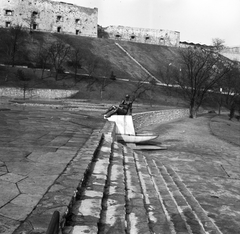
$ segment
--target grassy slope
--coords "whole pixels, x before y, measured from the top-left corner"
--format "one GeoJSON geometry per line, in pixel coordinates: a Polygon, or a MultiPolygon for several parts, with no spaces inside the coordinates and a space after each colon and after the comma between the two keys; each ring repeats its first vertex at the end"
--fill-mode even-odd
{"type": "MultiPolygon", "coordinates": [[[[20,64],[33,61],[33,59],[39,49],[40,45],[50,44],[58,40],[62,41],[73,48],[78,49],[82,52],[83,56],[87,56],[94,60],[98,60],[97,68],[94,75],[100,77],[102,76],[109,77],[112,70],[117,77],[128,79],[132,82],[125,82],[115,81],[110,83],[105,89],[102,97],[106,100],[119,100],[127,93],[132,93],[136,88],[137,81],[141,80],[145,80],[147,76],[145,72],[116,45],[114,40],[73,36],[61,34],[53,34],[40,32],[36,32],[26,40],[26,46],[29,56],[29,61],[20,61],[20,64]]],[[[155,76],[160,80],[159,71],[165,72],[170,62],[171,63],[177,66],[178,54],[178,48],[130,42],[117,41],[125,50],[155,76]]],[[[68,76],[68,77],[60,81],[56,81],[52,78],[49,78],[43,81],[38,82],[34,87],[45,88],[75,88],[79,89],[79,93],[74,97],[79,98],[100,99],[100,94],[99,87],[102,81],[95,84],[89,90],[87,87],[88,80],[84,79],[75,85],[72,78],[68,76]]],[[[177,93],[170,91],[165,87],[155,87],[151,90],[150,90],[140,97],[140,101],[146,100],[154,103],[158,103],[164,105],[187,105],[177,93]]],[[[0,67],[0,85],[4,85],[11,86],[16,72],[17,68],[8,68],[0,67]],[[7,73],[9,82],[5,83],[5,79],[7,73]]],[[[23,70],[32,77],[39,78],[40,76],[40,71],[35,71],[28,69],[23,70]]],[[[4,62],[4,56],[2,54],[0,62],[4,62]]],[[[70,70],[70,68],[66,66],[66,70],[70,70]]],[[[86,73],[85,71],[81,70],[79,72],[86,73]]],[[[51,73],[47,74],[51,76],[51,73]]]]}
{"type": "Polygon", "coordinates": [[[123,42],[123,41],[118,43],[133,56],[135,59],[153,75],[157,78],[161,79],[159,76],[159,70],[166,71],[167,67],[170,63],[177,65],[178,56],[178,49],[179,48],[154,45],[144,44],[139,43],[123,42]]]}
{"type": "MultiPolygon", "coordinates": [[[[35,32],[26,39],[26,48],[29,59],[28,62],[26,58],[21,61],[21,59],[16,62],[19,64],[26,65],[32,62],[41,45],[50,44],[58,40],[60,40],[75,49],[79,49],[82,53],[83,57],[88,56],[93,59],[97,59],[98,63],[95,75],[100,76],[109,76],[112,70],[116,76],[120,78],[135,80],[142,80],[146,79],[146,73],[124,52],[115,44],[116,40],[95,38],[83,37],[61,34],[54,34],[39,32],[35,32]]],[[[121,41],[117,41],[126,51],[155,76],[158,78],[158,73],[159,69],[165,71],[169,63],[177,61],[177,48],[162,46],[121,41]]],[[[0,57],[0,63],[5,63],[5,57],[3,53],[0,57]]],[[[70,68],[65,67],[69,70],[70,68]]]]}
{"type": "Polygon", "coordinates": [[[166,65],[167,67],[170,62],[174,62],[177,58],[178,55],[177,48],[171,47],[162,46],[129,42],[120,41],[116,41],[108,39],[92,38],[65,35],[61,34],[55,34],[53,35],[75,48],[78,48],[83,51],[87,49],[91,56],[98,58],[100,62],[99,67],[102,68],[98,70],[98,75],[106,75],[104,62],[110,63],[110,67],[109,71],[114,71],[114,74],[121,78],[137,80],[144,80],[146,76],[145,72],[124,52],[117,46],[116,46],[115,42],[119,43],[125,50],[143,66],[148,70],[157,78],[159,69],[166,70],[166,65]]]}
{"type": "Polygon", "coordinates": [[[230,121],[228,116],[226,115],[219,115],[221,116],[216,116],[210,120],[210,128],[212,133],[219,138],[223,140],[227,141],[236,145],[240,146],[240,122],[235,119],[235,118],[230,121]]]}

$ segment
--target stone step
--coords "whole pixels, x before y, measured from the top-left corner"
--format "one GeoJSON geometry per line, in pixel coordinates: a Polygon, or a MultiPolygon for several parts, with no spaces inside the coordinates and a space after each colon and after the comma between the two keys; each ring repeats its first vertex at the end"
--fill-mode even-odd
{"type": "MultiPolygon", "coordinates": [[[[171,166],[165,166],[162,164],[158,162],[158,167],[162,170],[164,175],[167,177],[171,177],[172,179],[172,183],[174,183],[172,186],[179,190],[178,194],[180,194],[184,198],[187,205],[188,205],[185,210],[180,203],[179,205],[182,209],[185,216],[190,226],[192,227],[193,233],[207,233],[222,234],[222,233],[217,226],[208,216],[205,210],[204,210],[196,199],[191,192],[182,181],[178,174],[175,172],[171,166]],[[191,218],[192,214],[190,213],[193,213],[197,219],[197,220],[192,220],[191,218]],[[200,229],[201,226],[201,232],[197,232],[195,231],[200,229]],[[196,221],[199,223],[200,227],[197,226],[196,221]]],[[[178,196],[174,194],[175,198],[176,196],[176,200],[179,204],[178,196]]]]}
{"type": "Polygon", "coordinates": [[[103,208],[103,202],[105,193],[105,189],[109,181],[108,176],[109,169],[111,157],[112,147],[112,142],[103,140],[102,144],[94,160],[91,165],[92,169],[90,170],[89,175],[85,184],[78,190],[82,192],[80,192],[77,197],[78,197],[72,207],[71,211],[69,211],[68,217],[69,217],[63,230],[63,234],[97,233],[98,233],[99,225],[101,219],[101,215],[103,208]]]}
{"type": "Polygon", "coordinates": [[[145,157],[140,153],[133,153],[134,157],[142,190],[143,197],[146,210],[148,214],[149,223],[149,227],[152,233],[176,234],[177,233],[188,233],[188,231],[184,221],[179,214],[177,207],[174,203],[170,196],[163,179],[155,167],[151,167],[155,165],[149,165],[145,157]],[[165,199],[162,198],[165,193],[165,199]]]}
{"type": "Polygon", "coordinates": [[[174,183],[170,175],[164,170],[164,166],[158,162],[152,160],[148,160],[148,165],[154,178],[159,194],[160,199],[165,207],[167,212],[173,223],[176,233],[184,233],[201,234],[205,233],[202,227],[201,223],[199,223],[198,219],[186,201],[185,197],[181,194],[178,188],[174,183]]]}
{"type": "Polygon", "coordinates": [[[122,145],[114,142],[113,146],[113,150],[112,152],[108,178],[109,178],[108,183],[105,189],[105,196],[103,202],[103,209],[101,214],[101,218],[99,228],[99,234],[112,233],[120,234],[125,233],[125,223],[126,209],[125,207],[126,203],[125,180],[123,162],[122,145]]]}
{"type": "Polygon", "coordinates": [[[169,166],[145,156],[140,152],[134,152],[132,149],[114,141],[109,141],[107,137],[102,143],[96,156],[92,163],[92,170],[89,170],[89,176],[80,191],[73,207],[69,213],[69,218],[63,230],[63,234],[79,234],[83,233],[102,234],[112,233],[121,234],[210,234],[223,234],[209,217],[180,178],[178,174],[169,166]]]}
{"type": "Polygon", "coordinates": [[[133,151],[129,148],[125,147],[123,148],[124,162],[124,167],[126,195],[126,229],[127,233],[131,233],[146,234],[151,233],[149,229],[148,220],[148,214],[145,206],[139,177],[137,171],[135,160],[133,156],[133,151]]]}

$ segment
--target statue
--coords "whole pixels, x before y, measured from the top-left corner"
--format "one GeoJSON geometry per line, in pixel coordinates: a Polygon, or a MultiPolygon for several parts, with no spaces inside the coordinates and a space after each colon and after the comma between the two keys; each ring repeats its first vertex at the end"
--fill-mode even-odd
{"type": "Polygon", "coordinates": [[[114,105],[109,108],[104,114],[104,118],[109,118],[111,116],[116,114],[117,115],[131,115],[132,113],[132,100],[131,102],[130,97],[128,94],[125,96],[125,100],[124,98],[119,105],[120,106],[114,106],[114,105]]]}

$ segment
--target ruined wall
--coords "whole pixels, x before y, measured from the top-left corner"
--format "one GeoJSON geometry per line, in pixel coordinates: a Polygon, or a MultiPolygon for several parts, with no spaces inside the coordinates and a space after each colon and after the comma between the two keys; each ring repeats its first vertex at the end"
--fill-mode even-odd
{"type": "Polygon", "coordinates": [[[56,2],[45,0],[1,0],[0,7],[0,27],[9,27],[14,25],[21,24],[25,27],[30,28],[30,24],[33,30],[64,33],[68,34],[72,34],[86,36],[97,37],[97,32],[98,10],[97,8],[92,9],[90,8],[81,7],[76,5],[60,2],[56,2]]]}
{"type": "Polygon", "coordinates": [[[109,34],[109,38],[117,40],[123,40],[136,42],[152,44],[171,46],[179,46],[180,37],[180,33],[175,31],[166,30],[158,29],[153,29],[139,28],[120,26],[110,26],[103,29],[109,34]]]}

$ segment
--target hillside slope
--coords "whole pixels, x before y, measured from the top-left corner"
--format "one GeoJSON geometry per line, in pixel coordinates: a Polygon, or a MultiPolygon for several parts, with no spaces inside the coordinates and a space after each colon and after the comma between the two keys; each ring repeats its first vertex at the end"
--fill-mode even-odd
{"type": "Polygon", "coordinates": [[[144,44],[122,41],[117,41],[109,39],[91,38],[82,37],[65,35],[61,34],[54,34],[54,36],[68,44],[73,47],[82,50],[80,51],[88,50],[88,53],[99,60],[98,68],[96,73],[101,76],[102,75],[106,75],[106,67],[110,72],[113,71],[116,76],[124,79],[143,80],[148,76],[144,70],[122,50],[115,44],[117,43],[121,46],[136,60],[147,70],[154,76],[157,78],[159,77],[159,70],[165,71],[168,64],[174,62],[172,61],[177,61],[178,55],[178,49],[173,47],[169,47],[156,45],[144,44]]]}
{"type": "MultiPolygon", "coordinates": [[[[55,34],[43,32],[33,32],[32,34],[26,33],[26,37],[24,41],[24,47],[16,60],[16,64],[21,65],[36,64],[37,55],[41,47],[45,46],[49,46],[58,40],[62,41],[63,43],[72,47],[72,49],[79,49],[84,62],[86,58],[96,62],[96,66],[94,70],[94,76],[102,76],[109,77],[112,71],[119,78],[137,80],[144,80],[150,75],[146,73],[145,69],[151,74],[161,81],[160,72],[165,73],[169,64],[172,63],[177,64],[178,52],[178,48],[156,45],[137,43],[118,40],[85,37],[55,33],[55,34]]],[[[10,46],[9,42],[3,42],[0,45],[0,63],[8,64],[11,60],[7,60],[7,56],[6,45],[3,43],[8,43],[8,48],[10,46]]],[[[7,33],[6,29],[1,29],[1,35],[7,33]]],[[[66,70],[70,71],[71,69],[65,64],[64,66],[66,70]]],[[[84,70],[80,70],[79,73],[87,73],[84,70]]]]}
{"type": "MultiPolygon", "coordinates": [[[[177,61],[178,54],[177,49],[178,48],[162,46],[121,41],[117,41],[109,39],[83,37],[61,34],[53,34],[41,32],[34,32],[31,36],[31,40],[28,40],[26,47],[28,51],[29,62],[33,62],[34,57],[39,49],[42,45],[50,44],[58,40],[60,40],[74,49],[79,49],[83,57],[87,56],[98,62],[95,70],[94,75],[99,76],[109,76],[113,72],[118,78],[138,80],[145,80],[148,75],[146,73],[143,69],[122,50],[115,44],[117,43],[121,46],[137,61],[154,76],[158,79],[160,70],[165,73],[168,64],[177,61]]],[[[0,62],[4,64],[4,58],[2,57],[0,62]]],[[[65,66],[68,71],[69,67],[65,66]]],[[[19,64],[24,63],[20,61],[19,64]]],[[[83,73],[85,71],[79,71],[83,73]]],[[[26,63],[26,58],[24,60],[26,63]]]]}

